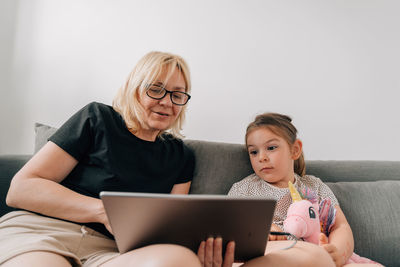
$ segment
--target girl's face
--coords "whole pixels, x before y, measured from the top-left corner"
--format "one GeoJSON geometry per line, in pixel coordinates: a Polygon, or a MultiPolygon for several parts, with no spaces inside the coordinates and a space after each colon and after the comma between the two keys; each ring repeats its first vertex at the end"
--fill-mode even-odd
{"type": "Polygon", "coordinates": [[[294,182],[294,160],[300,156],[301,152],[301,144],[300,140],[296,140],[292,146],[289,146],[288,142],[283,138],[277,135],[267,128],[266,127],[263,127],[252,130],[247,137],[247,147],[252,167],[257,176],[269,183],[275,186],[282,188],[288,187],[288,181],[294,182]]]}
{"type": "MultiPolygon", "coordinates": [[[[144,128],[135,134],[140,138],[151,141],[155,139],[159,132],[170,128],[175,122],[182,110],[183,106],[174,105],[171,101],[170,94],[168,93],[161,99],[156,99],[150,98],[144,91],[139,100],[144,109],[144,128]]],[[[167,83],[165,82],[167,74],[167,70],[164,70],[158,78],[152,83],[169,91],[180,91],[185,92],[186,88],[186,83],[182,74],[179,70],[176,70],[169,78],[167,83]]]]}

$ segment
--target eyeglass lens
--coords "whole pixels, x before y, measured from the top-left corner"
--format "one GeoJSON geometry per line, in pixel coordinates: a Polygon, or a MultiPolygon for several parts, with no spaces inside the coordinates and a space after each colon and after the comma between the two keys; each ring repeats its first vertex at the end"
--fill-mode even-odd
{"type": "Polygon", "coordinates": [[[147,90],[146,92],[149,97],[156,99],[162,99],[168,93],[172,94],[171,95],[171,99],[172,103],[179,105],[182,105],[186,104],[190,97],[189,95],[183,92],[177,91],[168,91],[164,88],[157,86],[150,86],[147,90]]]}

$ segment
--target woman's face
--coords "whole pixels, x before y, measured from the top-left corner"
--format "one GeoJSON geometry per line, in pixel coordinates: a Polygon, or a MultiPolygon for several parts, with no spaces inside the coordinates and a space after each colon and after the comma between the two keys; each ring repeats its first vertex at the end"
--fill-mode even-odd
{"type": "MultiPolygon", "coordinates": [[[[136,133],[137,137],[147,140],[153,141],[159,133],[161,131],[169,129],[175,122],[182,110],[183,106],[176,105],[171,102],[170,94],[168,93],[161,99],[157,100],[149,97],[144,91],[139,100],[144,109],[144,117],[143,115],[144,122],[143,129],[136,133]]],[[[186,83],[181,72],[177,68],[169,78],[167,83],[165,83],[168,72],[166,68],[157,79],[153,83],[153,84],[164,88],[169,91],[180,91],[185,92],[186,88],[186,83]]]]}

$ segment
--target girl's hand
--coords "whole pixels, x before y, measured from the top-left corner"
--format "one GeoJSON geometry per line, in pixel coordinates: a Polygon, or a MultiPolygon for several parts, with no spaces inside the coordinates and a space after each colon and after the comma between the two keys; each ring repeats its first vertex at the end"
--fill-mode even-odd
{"type": "Polygon", "coordinates": [[[234,260],[234,253],[235,245],[234,241],[230,241],[227,245],[226,250],[224,257],[222,257],[222,238],[214,238],[209,237],[206,241],[201,242],[197,253],[201,263],[205,267],[232,267],[234,260]]]}
{"type": "MultiPolygon", "coordinates": [[[[268,237],[269,242],[270,241],[285,240],[287,239],[286,236],[275,235],[271,235],[271,233],[268,237]]],[[[274,224],[271,225],[271,230],[269,231],[282,232],[282,230],[278,225],[274,224]]]]}
{"type": "Polygon", "coordinates": [[[328,242],[328,238],[325,234],[321,233],[320,236],[319,245],[327,251],[330,255],[335,263],[336,267],[340,267],[344,265],[343,259],[344,258],[339,255],[339,252],[336,246],[328,242]]]}

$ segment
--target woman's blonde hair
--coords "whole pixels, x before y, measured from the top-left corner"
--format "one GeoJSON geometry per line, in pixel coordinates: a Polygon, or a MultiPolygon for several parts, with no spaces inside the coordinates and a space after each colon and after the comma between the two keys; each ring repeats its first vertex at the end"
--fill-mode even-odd
{"type": "MultiPolygon", "coordinates": [[[[247,146],[247,140],[248,136],[253,130],[258,129],[263,127],[268,129],[277,135],[283,137],[290,147],[294,144],[297,138],[297,130],[291,122],[292,120],[289,116],[276,113],[264,113],[256,116],[255,120],[248,125],[246,132],[245,138],[246,148],[247,146]]],[[[294,161],[294,170],[298,175],[303,176],[305,175],[306,169],[303,151],[302,150],[300,157],[294,161]]]]}
{"type": "MultiPolygon", "coordinates": [[[[145,91],[148,85],[154,83],[163,71],[167,71],[165,84],[175,71],[180,71],[182,74],[186,84],[186,93],[190,94],[191,90],[190,72],[187,64],[182,57],[170,53],[154,51],[142,57],[130,73],[125,83],[118,91],[112,102],[113,107],[123,118],[128,128],[134,133],[142,129],[144,124],[144,110],[140,102],[140,97],[145,91]]],[[[180,133],[185,119],[186,105],[185,105],[174,123],[170,128],[160,132],[159,135],[169,129],[174,136],[183,137],[180,133]]]]}

